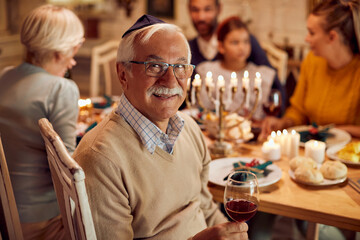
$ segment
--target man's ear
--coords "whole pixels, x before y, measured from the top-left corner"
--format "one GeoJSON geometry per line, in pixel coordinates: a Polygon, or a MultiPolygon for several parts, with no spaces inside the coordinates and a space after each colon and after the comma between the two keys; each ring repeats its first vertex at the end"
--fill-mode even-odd
{"type": "Polygon", "coordinates": [[[126,90],[128,85],[128,80],[125,73],[125,67],[123,63],[117,63],[116,66],[118,79],[121,85],[123,90],[126,90]]]}

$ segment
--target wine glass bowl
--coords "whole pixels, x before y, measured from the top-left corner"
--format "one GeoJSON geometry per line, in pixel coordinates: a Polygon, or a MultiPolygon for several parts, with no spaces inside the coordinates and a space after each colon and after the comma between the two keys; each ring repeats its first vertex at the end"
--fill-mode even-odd
{"type": "Polygon", "coordinates": [[[272,89],[269,94],[269,95],[267,99],[263,104],[263,109],[267,116],[278,116],[281,110],[281,106],[282,102],[280,90],[272,89]]]}
{"type": "Polygon", "coordinates": [[[259,194],[258,183],[256,175],[249,171],[235,171],[229,174],[225,187],[224,196],[224,206],[227,213],[229,217],[235,221],[239,222],[246,221],[252,218],[256,213],[258,209],[259,203],[259,194]]]}

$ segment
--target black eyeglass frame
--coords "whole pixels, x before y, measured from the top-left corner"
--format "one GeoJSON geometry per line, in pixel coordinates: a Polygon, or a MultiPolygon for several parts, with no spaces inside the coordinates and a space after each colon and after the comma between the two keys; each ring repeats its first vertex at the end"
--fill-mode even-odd
{"type": "Polygon", "coordinates": [[[145,72],[147,76],[154,77],[162,77],[167,71],[170,66],[172,66],[174,75],[176,78],[181,80],[190,78],[193,73],[193,72],[195,69],[195,65],[191,64],[171,64],[163,62],[157,61],[148,61],[144,62],[140,61],[127,61],[130,63],[139,64],[143,64],[145,68],[145,72]],[[162,67],[163,70],[161,74],[157,76],[158,75],[152,75],[147,72],[147,65],[152,63],[157,64],[163,65],[161,66],[166,66],[166,68],[162,67]],[[187,66],[191,66],[192,68],[191,74],[189,74],[189,76],[184,78],[180,78],[178,77],[175,69],[179,69],[175,67],[182,66],[184,65],[187,66]]]}

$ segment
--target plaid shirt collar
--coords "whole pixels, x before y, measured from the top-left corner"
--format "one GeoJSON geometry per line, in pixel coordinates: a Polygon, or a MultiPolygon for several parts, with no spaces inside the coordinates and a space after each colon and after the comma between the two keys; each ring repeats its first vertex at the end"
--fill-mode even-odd
{"type": "Polygon", "coordinates": [[[177,114],[170,118],[166,133],[166,134],[161,131],[157,126],[144,116],[130,103],[124,94],[122,94],[116,113],[122,116],[128,123],[136,132],[139,136],[143,144],[148,150],[149,152],[153,154],[157,146],[167,152],[171,154],[176,140],[184,126],[184,120],[177,114]]]}

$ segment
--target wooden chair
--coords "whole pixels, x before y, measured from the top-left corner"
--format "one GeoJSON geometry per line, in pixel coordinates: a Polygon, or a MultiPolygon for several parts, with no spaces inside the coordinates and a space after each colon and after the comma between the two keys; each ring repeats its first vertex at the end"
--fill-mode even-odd
{"type": "Polygon", "coordinates": [[[71,237],[71,239],[96,239],[95,230],[87,195],[85,185],[85,175],[82,169],[69,154],[63,142],[59,136],[54,130],[52,124],[45,118],[41,118],[39,122],[40,131],[45,143],[49,164],[54,185],[61,214],[65,229],[71,237]]]}
{"type": "Polygon", "coordinates": [[[283,50],[277,47],[273,44],[269,42],[264,42],[260,44],[266,53],[269,60],[271,64],[277,71],[278,76],[280,81],[284,86],[285,85],[287,76],[287,74],[288,54],[283,50]]]}
{"type": "Polygon", "coordinates": [[[91,53],[91,60],[90,83],[90,97],[95,97],[100,95],[100,82],[101,68],[103,71],[105,87],[105,94],[109,96],[112,95],[112,79],[115,78],[117,79],[116,68],[115,63],[116,65],[117,49],[118,51],[119,41],[111,40],[106,42],[92,48],[91,53]]]}
{"type": "Polygon", "coordinates": [[[12,240],[23,240],[22,230],[19,218],[19,216],[11,183],[6,160],[2,144],[1,137],[0,140],[0,198],[1,202],[0,209],[0,238],[12,240]]]}

